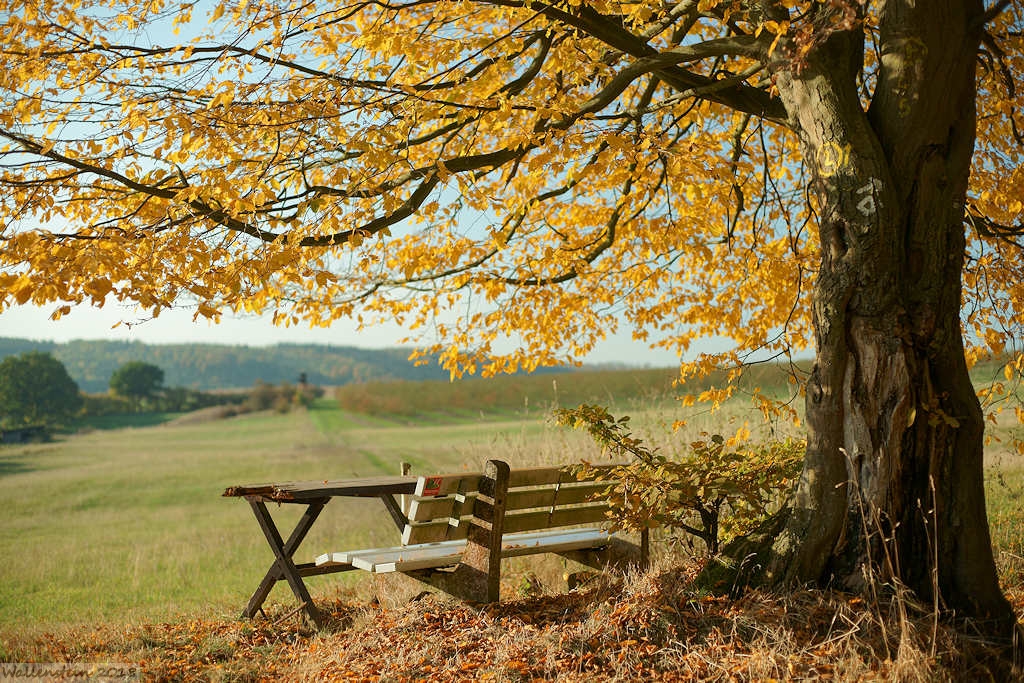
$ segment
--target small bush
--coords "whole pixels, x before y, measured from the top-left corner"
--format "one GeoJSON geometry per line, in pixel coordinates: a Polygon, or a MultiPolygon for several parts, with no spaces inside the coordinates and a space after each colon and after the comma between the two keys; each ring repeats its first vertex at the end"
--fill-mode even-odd
{"type": "Polygon", "coordinates": [[[273,407],[278,395],[278,389],[274,386],[259,379],[249,392],[244,406],[251,411],[258,411],[267,410],[273,407]]]}
{"type": "Polygon", "coordinates": [[[216,406],[238,404],[246,399],[245,394],[212,393],[179,387],[163,388],[159,394],[140,400],[113,394],[83,394],[83,405],[79,413],[79,417],[101,417],[111,415],[122,415],[141,412],[167,412],[171,413],[188,412],[216,406]]]}
{"type": "Polygon", "coordinates": [[[119,415],[133,412],[134,407],[132,401],[124,397],[105,394],[83,394],[83,403],[79,415],[83,417],[99,417],[111,415],[119,415]]]}
{"type": "Polygon", "coordinates": [[[295,402],[305,407],[309,407],[317,399],[322,397],[325,393],[323,387],[307,384],[302,384],[296,389],[295,396],[295,402]]]}
{"type": "Polygon", "coordinates": [[[246,409],[250,411],[273,410],[280,413],[286,413],[296,406],[308,406],[317,398],[321,397],[324,393],[322,388],[306,384],[296,386],[286,382],[276,386],[262,381],[257,381],[245,402],[246,409]]]}
{"type": "MultiPolygon", "coordinates": [[[[788,494],[800,472],[806,443],[796,439],[730,446],[722,436],[704,434],[706,438],[690,443],[688,451],[671,459],[646,446],[627,431],[629,417],[617,419],[600,406],[581,405],[577,408],[555,411],[558,424],[585,429],[607,451],[617,456],[632,456],[632,461],[599,475],[599,479],[610,481],[613,529],[635,531],[658,526],[692,535],[703,541],[709,555],[717,555],[722,541],[749,533],[764,518],[770,506],[788,494]]],[[[579,467],[581,475],[594,473],[588,462],[579,467]]]]}
{"type": "Polygon", "coordinates": [[[244,394],[230,393],[211,393],[179,387],[175,387],[162,390],[160,395],[150,400],[156,410],[166,412],[188,412],[216,406],[226,406],[242,403],[245,398],[244,394]]]}

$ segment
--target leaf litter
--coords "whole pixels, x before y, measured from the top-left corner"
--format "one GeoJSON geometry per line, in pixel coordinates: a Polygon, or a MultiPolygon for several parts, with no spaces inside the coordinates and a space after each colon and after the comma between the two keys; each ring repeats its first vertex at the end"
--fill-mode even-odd
{"type": "MultiPolygon", "coordinates": [[[[1021,670],[997,655],[993,646],[935,620],[924,608],[893,596],[874,605],[857,596],[834,591],[804,590],[781,593],[749,592],[738,599],[712,595],[693,587],[693,569],[660,569],[640,575],[603,575],[579,591],[509,599],[497,605],[467,605],[433,592],[391,607],[345,595],[317,602],[328,616],[328,627],[320,632],[309,628],[290,604],[277,605],[251,621],[227,616],[157,624],[81,627],[26,636],[3,636],[0,661],[115,662],[136,664],[147,681],[468,681],[895,681],[1024,680],[1021,670]]],[[[1008,592],[1018,613],[1024,612],[1024,590],[1008,592]]]]}

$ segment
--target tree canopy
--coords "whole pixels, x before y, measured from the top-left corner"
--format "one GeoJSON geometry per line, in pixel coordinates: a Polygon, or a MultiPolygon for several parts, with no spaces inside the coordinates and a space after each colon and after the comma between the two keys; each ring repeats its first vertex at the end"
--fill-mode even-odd
{"type": "MultiPolygon", "coordinates": [[[[913,70],[888,78],[874,4],[862,16],[813,10],[819,3],[754,3],[750,11],[733,2],[627,3],[442,2],[306,4],[231,2],[200,4],[69,2],[9,4],[3,26],[1,91],[3,303],[55,303],[58,316],[73,302],[136,301],[151,316],[174,304],[194,303],[198,315],[271,310],[286,324],[324,324],[350,314],[393,318],[422,331],[453,364],[459,354],[493,371],[578,358],[622,321],[641,339],[670,330],[662,344],[683,351],[704,335],[731,339],[738,355],[805,349],[811,339],[808,290],[817,268],[815,206],[804,196],[808,169],[774,83],[782,62],[799,71],[801,57],[836,31],[856,34],[865,58],[849,67],[867,109],[880,82],[897,96],[913,70]],[[495,342],[509,338],[519,347],[495,357],[495,342]]],[[[982,117],[968,210],[970,229],[966,322],[979,350],[1003,351],[1020,321],[1020,259],[1015,258],[1024,190],[1019,169],[1019,6],[1001,1],[992,15],[979,63],[982,117]]],[[[850,151],[836,143],[821,148],[815,162],[827,170],[841,167],[850,151]]]]}
{"type": "Polygon", "coordinates": [[[164,379],[164,373],[161,368],[153,364],[140,361],[133,361],[124,364],[112,373],[109,384],[111,391],[118,395],[136,399],[151,397],[161,389],[164,379]]]}
{"type": "MultiPolygon", "coordinates": [[[[886,72],[877,10],[814,12],[815,2],[765,2],[748,11],[733,2],[627,3],[414,2],[292,6],[274,2],[154,4],[48,2],[10,5],[3,29],[2,109],[4,274],[0,275],[4,303],[57,303],[56,314],[69,310],[64,302],[133,300],[155,315],[174,303],[195,303],[199,314],[214,317],[222,310],[273,310],[284,322],[320,325],[355,311],[398,318],[441,344],[436,349],[488,361],[490,371],[578,358],[623,321],[640,337],[672,330],[665,344],[685,352],[693,340],[711,335],[732,340],[737,354],[805,349],[812,337],[806,291],[816,269],[815,207],[803,195],[807,166],[774,85],[778,60],[795,64],[827,34],[855,29],[864,45],[863,62],[850,66],[866,108],[886,72]],[[519,347],[495,357],[495,342],[507,337],[519,347]]],[[[1022,208],[1018,117],[1019,7],[1002,1],[993,13],[979,67],[983,113],[967,221],[972,222],[966,322],[981,348],[1002,352],[1020,322],[1020,259],[1013,258],[1022,208]]],[[[850,152],[838,143],[820,148],[818,165],[838,168],[850,152]]]]}
{"type": "MultiPolygon", "coordinates": [[[[289,4],[246,0],[204,3],[8,0],[0,33],[0,304],[53,304],[58,318],[78,302],[136,301],[149,316],[181,303],[214,320],[224,311],[271,311],[282,324],[327,324],[341,316],[394,320],[415,330],[449,368],[499,372],[577,359],[619,324],[683,354],[698,337],[729,340],[727,351],[686,360],[682,377],[754,358],[786,357],[813,345],[817,361],[806,377],[808,454],[791,518],[768,573],[794,581],[831,579],[855,586],[873,557],[927,557],[934,547],[937,566],[881,567],[926,596],[936,586],[947,606],[1006,625],[1013,615],[998,589],[985,520],[981,462],[984,424],[967,368],[984,354],[1006,354],[1005,377],[1018,378],[1024,365],[1019,342],[1024,302],[1022,128],[1024,5],[1020,0],[684,0],[677,2],[461,0],[289,4]],[[921,521],[920,506],[932,500],[937,520],[921,521]]],[[[726,387],[702,396],[716,403],[730,393],[726,387]]]]}
{"type": "Polygon", "coordinates": [[[6,427],[43,425],[47,426],[58,425],[71,418],[81,406],[82,400],[78,387],[68,374],[62,363],[47,353],[33,351],[14,356],[9,356],[0,361],[0,424],[6,427]]]}

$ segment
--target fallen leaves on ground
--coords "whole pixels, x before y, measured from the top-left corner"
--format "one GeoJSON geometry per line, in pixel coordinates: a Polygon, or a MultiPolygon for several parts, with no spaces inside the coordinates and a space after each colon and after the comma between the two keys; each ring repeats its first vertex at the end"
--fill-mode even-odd
{"type": "MultiPolygon", "coordinates": [[[[319,632],[306,627],[288,604],[254,620],[213,619],[117,628],[109,626],[44,634],[23,642],[4,643],[0,661],[119,662],[138,664],[146,680],[172,681],[343,680],[369,681],[466,680],[531,681],[661,680],[666,681],[920,681],[980,679],[1003,680],[1012,673],[990,648],[935,621],[915,605],[893,599],[870,605],[860,597],[825,591],[800,591],[782,595],[753,592],[735,600],[694,591],[685,570],[673,570],[594,582],[584,591],[512,600],[493,605],[465,605],[434,594],[389,609],[362,601],[338,599],[323,605],[329,615],[329,627],[319,632]]],[[[1010,593],[1016,607],[1024,606],[1023,596],[1010,593]]]]}

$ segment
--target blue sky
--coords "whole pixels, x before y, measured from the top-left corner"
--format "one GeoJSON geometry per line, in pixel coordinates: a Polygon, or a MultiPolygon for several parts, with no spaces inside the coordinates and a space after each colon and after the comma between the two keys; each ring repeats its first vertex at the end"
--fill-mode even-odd
{"type": "MultiPolygon", "coordinates": [[[[0,313],[0,336],[64,342],[75,339],[101,339],[140,342],[154,344],[199,343],[259,346],[280,343],[303,343],[370,348],[395,347],[407,333],[395,324],[359,330],[354,322],[345,319],[337,321],[332,327],[311,329],[305,325],[287,328],[274,326],[268,317],[233,318],[225,316],[218,325],[202,319],[192,322],[192,310],[178,309],[162,313],[159,318],[138,324],[114,326],[120,321],[132,321],[139,318],[132,309],[109,304],[101,309],[81,305],[57,322],[48,318],[53,307],[15,306],[0,313]]],[[[679,363],[675,353],[663,350],[652,350],[644,343],[632,340],[627,329],[608,338],[583,361],[591,363],[624,363],[635,366],[671,367],[679,363]]]]}

